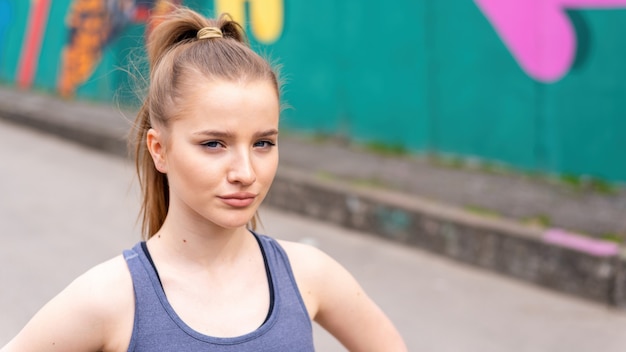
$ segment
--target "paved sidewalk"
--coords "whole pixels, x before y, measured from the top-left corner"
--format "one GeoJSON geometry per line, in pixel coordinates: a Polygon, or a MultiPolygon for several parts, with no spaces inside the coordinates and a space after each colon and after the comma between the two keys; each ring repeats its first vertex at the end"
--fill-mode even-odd
{"type": "MultiPolygon", "coordinates": [[[[596,235],[626,233],[626,186],[609,193],[593,192],[546,180],[510,173],[494,173],[478,168],[464,168],[441,166],[423,158],[383,156],[363,149],[328,140],[321,141],[284,132],[280,140],[281,165],[269,200],[271,204],[357,229],[366,230],[466,262],[563,291],[615,304],[615,294],[626,296],[620,286],[626,287],[619,260],[621,249],[613,244],[588,240],[570,233],[579,232],[596,235]],[[543,227],[547,225],[570,230],[564,235],[543,227]],[[553,244],[566,250],[565,254],[551,253],[553,244]],[[555,259],[562,268],[557,270],[549,260],[555,259]],[[571,279],[580,280],[580,285],[572,288],[571,279]],[[589,255],[594,259],[593,265],[585,262],[589,255]],[[558,259],[543,258],[545,252],[558,259]]],[[[133,112],[123,112],[117,107],[78,101],[66,101],[50,96],[0,86],[0,117],[56,134],[94,148],[127,157],[125,138],[134,116],[133,112]]]]}

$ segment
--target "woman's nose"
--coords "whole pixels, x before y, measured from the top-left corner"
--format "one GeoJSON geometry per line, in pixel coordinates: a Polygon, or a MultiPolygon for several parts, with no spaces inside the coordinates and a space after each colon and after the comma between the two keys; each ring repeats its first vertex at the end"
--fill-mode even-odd
{"type": "Polygon", "coordinates": [[[228,173],[227,178],[230,183],[239,183],[246,186],[252,184],[256,181],[256,176],[252,162],[250,152],[247,151],[243,152],[238,152],[233,156],[233,160],[228,173]]]}

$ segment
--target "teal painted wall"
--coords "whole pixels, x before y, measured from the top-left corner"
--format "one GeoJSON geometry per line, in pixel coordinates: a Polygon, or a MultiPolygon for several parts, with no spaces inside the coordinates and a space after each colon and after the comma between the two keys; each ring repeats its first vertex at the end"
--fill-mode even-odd
{"type": "Polygon", "coordinates": [[[14,82],[17,69],[17,65],[24,35],[24,27],[28,11],[28,2],[22,1],[0,0],[0,81],[5,82],[14,82]]]}
{"type": "MultiPolygon", "coordinates": [[[[284,7],[282,29],[271,42],[262,42],[251,36],[252,47],[281,63],[286,84],[284,98],[293,108],[284,111],[283,127],[289,130],[343,136],[362,143],[379,142],[416,152],[470,157],[508,165],[523,170],[558,174],[587,175],[611,181],[626,181],[626,39],[626,5],[602,9],[571,9],[566,14],[575,29],[577,44],[573,65],[558,79],[544,80],[528,72],[491,19],[477,4],[478,0],[423,1],[401,0],[390,2],[354,0],[333,1],[253,0],[245,5],[249,16],[254,7],[280,1],[284,7]]],[[[74,99],[132,102],[131,81],[125,70],[129,65],[129,55],[140,53],[145,29],[141,18],[127,18],[118,13],[121,25],[102,45],[101,56],[94,60],[92,72],[69,93],[74,99]]],[[[28,88],[58,95],[64,50],[72,34],[68,21],[74,0],[48,0],[50,4],[47,23],[33,79],[28,88]]],[[[32,7],[40,1],[0,0],[0,82],[16,86],[32,7]]],[[[213,14],[217,1],[183,1],[206,14],[213,14]]],[[[134,1],[147,8],[156,1],[134,1]]],[[[251,34],[256,24],[244,21],[251,34]]]]}

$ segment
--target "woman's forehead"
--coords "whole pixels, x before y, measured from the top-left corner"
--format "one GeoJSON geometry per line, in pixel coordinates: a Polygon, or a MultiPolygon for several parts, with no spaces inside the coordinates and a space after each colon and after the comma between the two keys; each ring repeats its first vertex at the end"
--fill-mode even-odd
{"type": "Polygon", "coordinates": [[[279,104],[278,92],[271,82],[264,80],[247,81],[242,79],[236,81],[214,80],[201,79],[191,84],[185,86],[178,96],[176,103],[187,109],[234,109],[251,105],[270,106],[279,104]]]}
{"type": "Polygon", "coordinates": [[[219,128],[224,129],[243,129],[250,127],[267,129],[271,126],[277,126],[280,112],[280,105],[274,88],[269,82],[259,81],[242,83],[238,82],[220,82],[213,84],[198,84],[194,90],[180,101],[174,121],[180,122],[179,127],[211,129],[219,128]]]}

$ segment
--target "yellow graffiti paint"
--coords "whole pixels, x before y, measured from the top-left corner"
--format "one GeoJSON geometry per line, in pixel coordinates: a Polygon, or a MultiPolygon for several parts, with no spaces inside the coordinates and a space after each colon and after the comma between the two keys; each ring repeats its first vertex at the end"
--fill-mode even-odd
{"type": "Polygon", "coordinates": [[[270,43],[276,41],[282,33],[284,18],[284,0],[215,0],[215,5],[216,13],[229,13],[235,20],[243,25],[248,23],[245,14],[245,3],[249,2],[249,9],[250,17],[249,22],[252,33],[257,40],[266,43],[270,43]]]}

